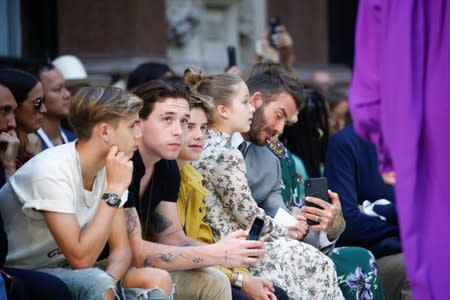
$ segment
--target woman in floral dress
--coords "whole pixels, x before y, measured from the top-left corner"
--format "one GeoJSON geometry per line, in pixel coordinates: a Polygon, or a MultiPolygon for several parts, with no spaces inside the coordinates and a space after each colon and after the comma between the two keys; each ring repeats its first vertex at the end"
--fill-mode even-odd
{"type": "Polygon", "coordinates": [[[208,114],[208,129],[205,147],[200,160],[193,164],[205,179],[204,185],[211,193],[205,199],[207,210],[205,221],[209,223],[213,231],[214,240],[219,240],[228,233],[240,229],[248,229],[256,216],[261,218],[266,222],[261,237],[265,241],[266,255],[259,263],[248,268],[253,275],[266,278],[285,290],[291,299],[342,299],[343,297],[338,285],[335,267],[332,261],[318,250],[311,246],[288,237],[288,230],[284,227],[275,223],[254,201],[247,183],[245,163],[241,153],[231,145],[231,135],[236,132],[245,132],[249,130],[254,109],[249,100],[249,92],[247,86],[239,77],[229,74],[221,74],[204,76],[192,69],[186,69],[184,79],[194,95],[198,93],[211,98],[215,106],[208,114]]]}

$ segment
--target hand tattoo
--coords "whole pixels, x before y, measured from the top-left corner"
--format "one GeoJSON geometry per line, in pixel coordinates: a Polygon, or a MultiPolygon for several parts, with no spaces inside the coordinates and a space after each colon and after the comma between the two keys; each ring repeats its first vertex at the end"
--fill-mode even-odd
{"type": "Polygon", "coordinates": [[[328,232],[330,233],[327,235],[333,239],[337,237],[344,231],[345,227],[345,221],[342,214],[342,210],[338,207],[333,215],[333,217],[328,227],[328,232]]]}

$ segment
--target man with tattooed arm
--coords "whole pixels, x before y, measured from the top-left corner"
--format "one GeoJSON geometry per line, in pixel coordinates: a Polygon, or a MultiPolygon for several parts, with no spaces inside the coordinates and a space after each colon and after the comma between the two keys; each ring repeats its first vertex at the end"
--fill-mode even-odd
{"type": "Polygon", "coordinates": [[[231,288],[228,278],[222,273],[208,266],[219,264],[228,267],[246,267],[257,262],[264,254],[263,242],[259,241],[249,241],[245,239],[248,233],[243,231],[233,232],[217,243],[205,245],[186,236],[180,223],[176,204],[180,182],[179,171],[175,160],[181,148],[181,138],[187,126],[189,118],[189,92],[186,86],[178,82],[169,82],[165,80],[157,80],[142,84],[132,91],[144,101],[144,106],[140,113],[143,136],[133,157],[134,166],[132,183],[129,188],[129,196],[126,205],[128,232],[133,254],[133,263],[137,266],[153,266],[169,271],[176,286],[175,299],[231,299],[231,288]]]}

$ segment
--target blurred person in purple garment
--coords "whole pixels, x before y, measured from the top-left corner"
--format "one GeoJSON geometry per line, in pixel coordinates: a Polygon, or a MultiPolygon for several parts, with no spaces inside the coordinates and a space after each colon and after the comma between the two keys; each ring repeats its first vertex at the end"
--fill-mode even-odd
{"type": "Polygon", "coordinates": [[[450,217],[449,219],[450,203],[447,198],[450,193],[450,121],[448,116],[450,112],[450,4],[448,0],[413,0],[409,1],[361,0],[359,5],[355,46],[355,65],[350,95],[350,107],[356,131],[376,145],[382,172],[396,171],[396,192],[401,234],[407,272],[413,292],[414,299],[438,299],[448,289],[450,278],[447,273],[450,268],[448,256],[450,217]]]}

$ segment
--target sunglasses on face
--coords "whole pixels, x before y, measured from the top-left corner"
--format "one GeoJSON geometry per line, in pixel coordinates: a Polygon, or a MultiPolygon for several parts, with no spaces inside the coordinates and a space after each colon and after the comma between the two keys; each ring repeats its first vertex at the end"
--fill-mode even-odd
{"type": "Polygon", "coordinates": [[[46,97],[42,96],[40,97],[35,100],[36,102],[34,104],[35,111],[38,112],[41,110],[42,104],[43,106],[45,102],[45,98],[46,97]]]}

